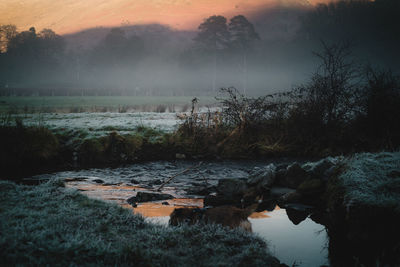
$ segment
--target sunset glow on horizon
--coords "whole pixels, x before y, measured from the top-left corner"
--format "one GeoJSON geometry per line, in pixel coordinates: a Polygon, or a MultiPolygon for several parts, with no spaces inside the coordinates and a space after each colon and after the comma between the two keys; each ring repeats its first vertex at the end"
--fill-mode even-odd
{"type": "Polygon", "coordinates": [[[67,34],[94,27],[112,27],[124,25],[146,24],[157,23],[164,24],[180,30],[191,30],[196,29],[203,19],[213,15],[223,15],[229,17],[239,14],[248,15],[277,4],[286,5],[294,4],[307,6],[321,2],[322,0],[241,0],[234,1],[230,0],[113,0],[87,0],[83,1],[77,0],[0,0],[0,24],[15,24],[20,31],[25,30],[32,26],[38,29],[49,28],[60,34],[67,34]]]}

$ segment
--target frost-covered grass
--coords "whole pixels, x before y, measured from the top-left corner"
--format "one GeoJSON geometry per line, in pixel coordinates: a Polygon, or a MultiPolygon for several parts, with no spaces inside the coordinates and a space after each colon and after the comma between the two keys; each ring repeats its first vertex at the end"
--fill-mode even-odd
{"type": "Polygon", "coordinates": [[[84,113],[46,113],[38,114],[16,115],[11,115],[10,123],[14,122],[15,118],[19,118],[25,126],[34,126],[41,125],[51,130],[62,131],[68,131],[73,130],[75,131],[84,130],[97,136],[111,131],[128,132],[133,130],[138,127],[149,127],[164,131],[171,132],[175,129],[179,120],[177,118],[175,113],[157,113],[151,112],[129,113],[113,113],[109,112],[101,113],[92,113],[86,112],[84,113]]]}
{"type": "MultiPolygon", "coordinates": [[[[96,112],[104,110],[111,111],[117,111],[123,109],[137,109],[141,111],[155,111],[157,105],[172,106],[183,106],[191,103],[193,96],[28,96],[23,97],[17,96],[11,96],[9,97],[0,97],[0,112],[4,112],[11,109],[15,111],[24,112],[24,111],[31,112],[70,112],[75,110],[88,111],[94,111],[96,112]]],[[[201,96],[201,105],[206,105],[214,103],[215,99],[212,97],[201,96]]]]}
{"type": "Polygon", "coordinates": [[[141,217],[121,207],[112,204],[90,199],[71,189],[66,189],[60,181],[53,181],[37,186],[24,186],[0,180],[0,252],[1,264],[9,266],[16,265],[84,266],[88,265],[97,266],[240,266],[276,266],[276,262],[267,252],[266,244],[260,239],[248,233],[239,230],[234,231],[213,225],[207,225],[171,227],[149,224],[141,217]]]}
{"type": "Polygon", "coordinates": [[[366,205],[371,205],[381,207],[391,207],[400,213],[400,152],[388,153],[390,152],[383,152],[379,153],[364,153],[356,154],[351,157],[345,162],[346,166],[344,171],[339,177],[346,189],[345,201],[347,205],[351,205],[353,203],[358,203],[366,205]]]}

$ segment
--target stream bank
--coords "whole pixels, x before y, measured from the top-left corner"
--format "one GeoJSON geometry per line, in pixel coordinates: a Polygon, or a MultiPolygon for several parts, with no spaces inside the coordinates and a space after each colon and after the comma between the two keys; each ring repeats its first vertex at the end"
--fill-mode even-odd
{"type": "MultiPolygon", "coordinates": [[[[199,208],[206,206],[215,207],[222,205],[230,205],[242,208],[257,202],[258,206],[254,217],[270,216],[278,203],[293,226],[300,229],[308,220],[323,226],[316,231],[326,232],[328,239],[318,245],[322,252],[326,246],[330,266],[356,266],[360,264],[371,266],[377,262],[386,266],[395,266],[399,263],[398,240],[398,207],[399,192],[395,190],[399,184],[399,153],[379,153],[377,154],[357,154],[352,157],[326,158],[316,162],[276,162],[254,161],[241,162],[229,161],[203,163],[202,169],[179,175],[162,188],[162,193],[171,195],[173,199],[163,201],[142,203],[134,201],[130,204],[126,201],[141,191],[155,193],[162,183],[172,176],[198,163],[193,161],[159,162],[144,163],[116,169],[95,169],[76,172],[67,172],[49,175],[48,177],[71,178],[76,180],[75,188],[79,188],[83,180],[91,187],[95,186],[95,190],[81,189],[83,193],[105,195],[97,189],[114,186],[114,192],[123,192],[123,188],[130,186],[129,192],[119,198],[120,202],[144,214],[146,210],[153,210],[147,216],[157,215],[167,223],[168,219],[166,215],[176,208],[188,207],[199,208]],[[381,193],[388,198],[377,197],[384,201],[376,202],[364,197],[368,194],[374,196],[381,193]],[[367,167],[367,172],[353,171],[367,167]],[[362,194],[357,194],[357,187],[361,188],[362,194]],[[381,173],[373,172],[371,166],[381,173]]],[[[284,237],[287,228],[281,231],[279,235],[284,237]]],[[[250,216],[253,226],[258,223],[250,216]]],[[[293,262],[285,261],[281,259],[284,263],[293,264],[293,262]]],[[[269,240],[268,229],[265,238],[269,240]]],[[[71,181],[66,184],[74,186],[71,181]]]]}

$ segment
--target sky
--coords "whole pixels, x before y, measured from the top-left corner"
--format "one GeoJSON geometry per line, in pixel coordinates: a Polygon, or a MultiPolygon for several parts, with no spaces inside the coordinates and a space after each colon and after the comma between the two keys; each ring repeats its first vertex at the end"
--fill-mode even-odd
{"type": "Polygon", "coordinates": [[[165,24],[180,30],[194,30],[206,18],[212,15],[223,15],[229,17],[239,14],[247,15],[263,8],[267,8],[279,3],[285,5],[312,5],[326,0],[0,0],[0,24],[15,24],[19,31],[26,30],[33,26],[38,30],[49,28],[60,34],[73,33],[84,29],[96,27],[112,27],[130,24],[141,24],[156,23],[165,24]]]}

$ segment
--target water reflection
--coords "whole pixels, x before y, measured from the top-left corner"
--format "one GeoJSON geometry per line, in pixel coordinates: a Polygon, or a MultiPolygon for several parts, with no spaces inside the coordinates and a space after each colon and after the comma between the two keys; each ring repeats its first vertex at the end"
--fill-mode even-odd
{"type": "Polygon", "coordinates": [[[324,226],[316,223],[309,218],[307,218],[297,225],[293,224],[288,217],[285,209],[280,209],[277,205],[276,209],[271,212],[265,212],[269,216],[266,218],[249,218],[254,232],[265,238],[268,242],[271,252],[284,263],[291,266],[295,263],[299,266],[320,266],[328,263],[328,250],[325,248],[328,241],[324,226]]]}
{"type": "MultiPolygon", "coordinates": [[[[316,223],[309,218],[307,218],[296,225],[288,218],[286,211],[277,206],[274,210],[270,212],[269,211],[255,212],[250,215],[248,219],[251,223],[253,232],[267,240],[271,251],[280,261],[290,266],[295,263],[295,266],[319,266],[329,264],[327,247],[328,239],[324,226],[316,223]]],[[[169,220],[169,215],[177,206],[165,206],[160,203],[144,203],[139,205],[135,212],[138,212],[147,217],[151,217],[151,222],[167,225],[169,220]]],[[[191,203],[191,199],[180,200],[186,206],[191,203]]],[[[198,205],[202,202],[200,200],[196,200],[198,205]]]]}
{"type": "MultiPolygon", "coordinates": [[[[328,241],[324,226],[316,223],[301,212],[293,214],[293,210],[287,211],[271,203],[265,207],[259,206],[258,212],[253,212],[248,218],[252,228],[253,232],[267,240],[271,251],[280,261],[291,266],[295,263],[298,266],[320,266],[328,263],[327,257],[329,251],[325,248],[328,241]]],[[[135,209],[125,201],[140,191],[147,191],[147,189],[136,186],[124,184],[115,184],[111,185],[95,184],[89,181],[72,181],[67,183],[67,187],[75,188],[79,190],[84,194],[90,197],[113,202],[144,216],[151,222],[159,224],[167,225],[171,214],[176,208],[203,208],[203,199],[185,198],[179,198],[163,201],[140,203],[135,209]]]]}
{"type": "MultiPolygon", "coordinates": [[[[271,212],[268,211],[255,212],[250,215],[248,219],[252,227],[252,231],[268,241],[269,247],[271,251],[281,262],[291,266],[297,264],[294,266],[320,266],[329,264],[327,247],[328,239],[324,226],[316,223],[309,218],[307,218],[295,226],[288,217],[286,211],[278,206],[271,212]]],[[[137,211],[145,216],[150,216],[152,222],[167,225],[169,220],[168,212],[177,207],[164,206],[160,203],[144,203],[139,205],[137,211]],[[152,217],[154,214],[157,214],[161,216],[152,217]],[[149,207],[152,211],[146,211],[149,207]],[[152,213],[155,209],[156,213],[152,213]]]]}
{"type": "Polygon", "coordinates": [[[99,199],[116,203],[122,205],[126,205],[126,199],[137,193],[137,191],[144,190],[143,188],[136,186],[129,185],[123,184],[113,184],[109,185],[99,184],[94,184],[89,181],[71,181],[66,183],[66,188],[72,188],[76,189],[85,195],[91,198],[99,199]]]}

